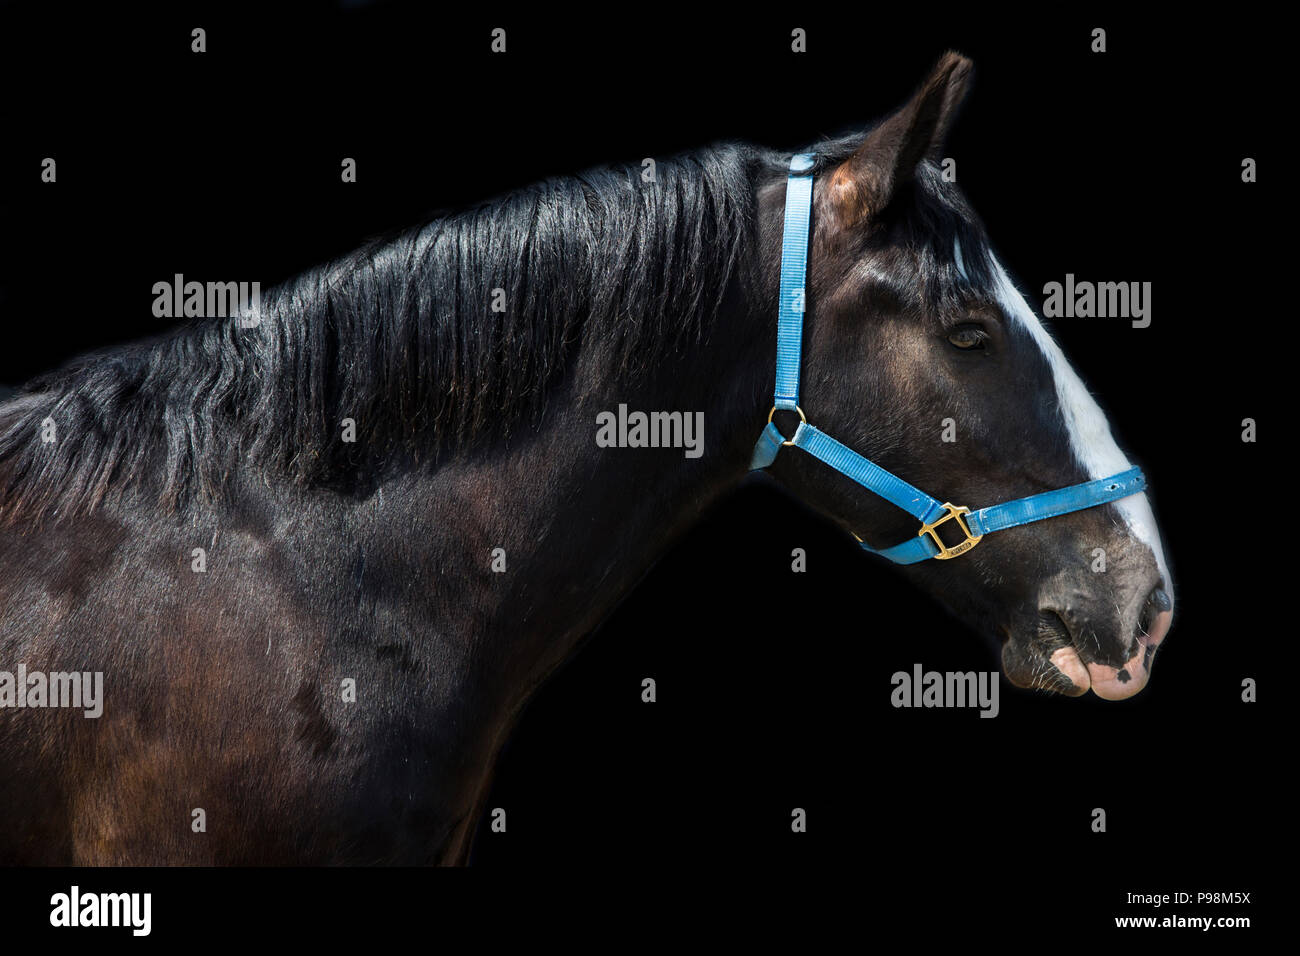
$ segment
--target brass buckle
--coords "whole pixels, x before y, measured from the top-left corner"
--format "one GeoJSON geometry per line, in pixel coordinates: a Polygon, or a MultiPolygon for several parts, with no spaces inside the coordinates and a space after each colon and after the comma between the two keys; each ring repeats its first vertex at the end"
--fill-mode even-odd
{"type": "Polygon", "coordinates": [[[970,508],[963,506],[956,506],[950,503],[943,503],[942,507],[947,510],[946,514],[929,524],[923,523],[918,533],[919,538],[929,534],[939,549],[939,553],[933,557],[942,560],[953,558],[970,550],[982,539],[982,535],[973,535],[962,515],[970,514],[970,508]],[[935,530],[940,525],[954,519],[965,536],[965,540],[951,547],[946,546],[935,530]]]}
{"type": "MultiPolygon", "coordinates": [[[[806,424],[807,420],[806,416],[802,409],[797,404],[794,409],[800,417],[802,423],[806,424]]],[[[767,421],[769,425],[772,423],[774,415],[778,408],[774,405],[769,413],[767,421]]],[[[793,440],[783,440],[782,447],[795,445],[793,440]]]]}

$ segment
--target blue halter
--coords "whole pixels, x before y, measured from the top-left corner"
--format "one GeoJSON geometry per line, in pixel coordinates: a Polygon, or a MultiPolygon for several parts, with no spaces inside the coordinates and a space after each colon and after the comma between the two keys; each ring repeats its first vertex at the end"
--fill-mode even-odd
{"type": "Polygon", "coordinates": [[[1138,467],[1108,477],[976,510],[937,500],[855,452],[808,423],[798,401],[805,282],[812,195],[812,170],[816,154],[806,153],[792,157],[787,187],[781,270],[775,398],[774,407],[754,449],[750,470],[768,468],[784,445],[798,447],[916,518],[922,525],[916,537],[889,548],[875,549],[862,542],[863,549],[900,564],[911,564],[932,558],[949,559],[971,550],[986,534],[1104,504],[1143,491],[1146,480],[1138,467]],[[801,420],[792,438],[787,441],[771,420],[778,409],[797,411],[801,420]],[[951,520],[964,535],[964,540],[950,547],[941,540],[936,529],[951,520]]]}

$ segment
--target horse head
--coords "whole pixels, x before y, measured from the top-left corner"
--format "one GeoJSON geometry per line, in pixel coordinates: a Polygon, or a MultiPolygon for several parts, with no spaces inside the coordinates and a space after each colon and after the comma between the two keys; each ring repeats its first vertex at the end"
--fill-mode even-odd
{"type": "MultiPolygon", "coordinates": [[[[807,172],[813,178],[802,334],[803,414],[822,431],[904,481],[953,502],[980,506],[1096,481],[1134,468],[1117,444],[1103,412],[990,248],[985,228],[941,166],[943,141],[968,88],[972,64],[952,53],[945,56],[909,102],[867,133],[821,144],[807,172]]],[[[939,550],[951,546],[955,559],[908,564],[904,571],[958,616],[1001,641],[1003,672],[1015,685],[1119,700],[1145,687],[1156,648],[1169,630],[1173,614],[1172,581],[1149,500],[1142,491],[979,539],[955,521],[935,530],[939,550]]],[[[916,520],[810,455],[787,453],[770,462],[775,477],[874,549],[918,536],[916,520]]],[[[759,189],[760,236],[767,274],[780,270],[788,180],[766,182],[759,189]]],[[[778,409],[776,421],[784,436],[798,420],[778,409]]]]}

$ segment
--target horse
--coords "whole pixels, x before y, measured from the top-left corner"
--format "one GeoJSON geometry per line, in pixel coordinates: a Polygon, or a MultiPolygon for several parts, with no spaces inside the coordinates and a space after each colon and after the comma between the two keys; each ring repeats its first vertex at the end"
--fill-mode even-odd
{"type": "MultiPolygon", "coordinates": [[[[378,241],[272,289],[242,316],[193,319],[154,338],[83,357],[35,380],[0,406],[0,671],[103,676],[102,713],[13,701],[36,686],[0,685],[0,862],[12,864],[464,864],[483,813],[493,764],[529,698],[685,530],[745,476],[770,401],[791,154],[730,141],[658,161],[652,178],[630,163],[547,180],[378,241]],[[708,426],[690,447],[684,424],[708,426]]],[[[958,501],[992,502],[1098,480],[1130,467],[1102,412],[996,256],[982,222],[937,161],[973,74],[969,59],[949,52],[904,105],[874,126],[816,144],[799,340],[806,417],[885,470],[958,501]],[[951,419],[961,440],[939,440],[941,420],[951,419]]],[[[993,534],[952,560],[918,561],[899,570],[966,622],[1000,641],[1003,674],[1017,687],[1118,699],[1141,691],[1173,615],[1173,585],[1149,499],[1144,492],[993,534]],[[1109,557],[1105,575],[1089,567],[1096,547],[1109,557]]],[[[774,478],[838,526],[877,546],[918,536],[915,520],[813,456],[784,452],[768,464],[774,478]]],[[[794,413],[780,409],[774,426],[784,439],[794,413]]]]}

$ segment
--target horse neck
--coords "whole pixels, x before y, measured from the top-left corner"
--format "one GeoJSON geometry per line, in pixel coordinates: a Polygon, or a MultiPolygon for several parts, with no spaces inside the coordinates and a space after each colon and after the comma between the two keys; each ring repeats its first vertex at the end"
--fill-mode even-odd
{"type": "Polygon", "coordinates": [[[492,675],[506,688],[531,687],[563,660],[709,504],[744,476],[752,446],[763,422],[762,396],[771,383],[772,332],[740,304],[716,317],[703,343],[631,380],[610,374],[609,351],[600,341],[582,344],[567,380],[550,395],[537,428],[516,428],[510,438],[444,464],[410,493],[392,496],[416,504],[389,517],[389,529],[405,538],[426,535],[440,588],[417,613],[442,635],[463,628],[465,644],[506,663],[492,675]],[[703,454],[688,459],[683,448],[599,447],[597,417],[602,413],[618,414],[620,404],[630,411],[704,413],[703,454]],[[478,606],[472,615],[446,596],[468,594],[478,606]],[[497,548],[506,570],[484,575],[497,548]]]}

